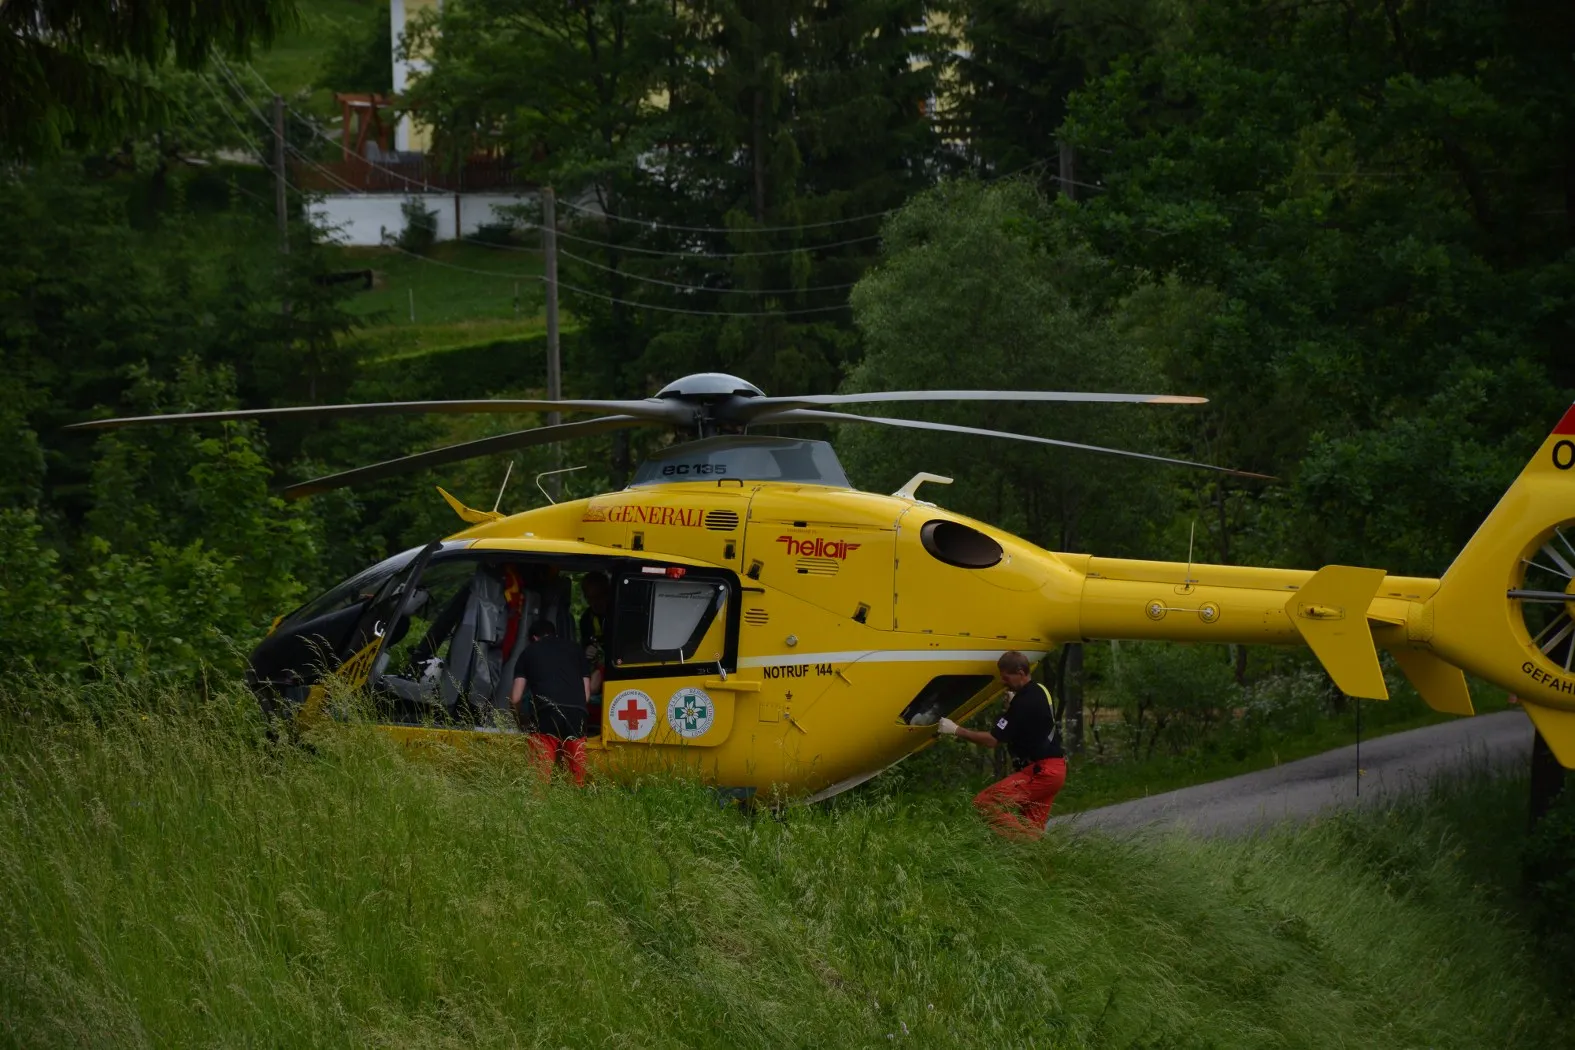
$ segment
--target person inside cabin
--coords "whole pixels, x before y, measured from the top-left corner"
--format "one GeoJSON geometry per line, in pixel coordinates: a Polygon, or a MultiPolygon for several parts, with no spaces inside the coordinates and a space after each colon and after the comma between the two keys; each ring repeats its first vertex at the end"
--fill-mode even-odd
{"type": "Polygon", "coordinates": [[[590,669],[579,646],[572,640],[559,637],[553,621],[543,618],[532,621],[528,630],[530,640],[516,666],[510,702],[521,729],[529,735],[530,744],[545,779],[549,776],[561,761],[577,786],[583,785],[585,773],[584,731],[590,688],[590,669]],[[527,693],[531,696],[528,710],[524,704],[527,693]]]}
{"type": "Polygon", "coordinates": [[[1066,779],[1066,763],[1053,700],[1047,687],[1033,680],[1029,661],[1021,652],[1008,651],[998,659],[998,670],[1008,693],[1007,707],[990,732],[972,730],[942,716],[936,731],[990,749],[1005,743],[1013,760],[1014,772],[978,794],[973,801],[976,808],[996,832],[1005,838],[1038,839],[1044,832],[1054,800],[1066,779]]]}
{"type": "Polygon", "coordinates": [[[611,585],[606,573],[588,572],[581,578],[580,585],[587,607],[580,617],[578,625],[579,639],[586,660],[591,670],[590,683],[590,705],[595,723],[600,724],[600,709],[606,666],[608,617],[610,607],[611,585]]]}

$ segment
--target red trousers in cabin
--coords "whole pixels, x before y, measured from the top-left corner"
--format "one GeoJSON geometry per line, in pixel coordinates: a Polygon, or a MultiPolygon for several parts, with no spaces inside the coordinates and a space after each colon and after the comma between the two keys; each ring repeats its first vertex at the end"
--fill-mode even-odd
{"type": "Polygon", "coordinates": [[[585,740],[579,737],[563,738],[540,733],[531,733],[528,739],[543,780],[550,779],[555,766],[561,761],[576,786],[583,786],[585,777],[585,740]]]}
{"type": "Polygon", "coordinates": [[[1043,834],[1055,797],[1065,783],[1066,763],[1064,758],[1051,758],[1032,763],[980,792],[973,800],[974,805],[996,833],[1004,837],[1018,839],[1037,839],[1043,834]]]}

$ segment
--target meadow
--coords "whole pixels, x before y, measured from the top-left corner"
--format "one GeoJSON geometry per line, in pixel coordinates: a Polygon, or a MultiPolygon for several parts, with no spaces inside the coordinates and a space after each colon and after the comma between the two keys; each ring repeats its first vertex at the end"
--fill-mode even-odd
{"type": "Polygon", "coordinates": [[[241,690],[217,686],[205,695],[118,683],[76,688],[12,680],[0,705],[0,1028],[8,1045],[513,1046],[1553,1047],[1567,1044],[1568,1002],[1513,899],[1523,825],[1524,783],[1474,778],[1408,807],[1330,817],[1310,827],[1242,841],[1126,840],[1058,832],[1031,846],[997,841],[978,824],[961,792],[935,792],[901,767],[868,790],[818,807],[747,813],[721,806],[699,785],[656,779],[630,785],[542,786],[513,753],[436,753],[416,761],[369,726],[340,723],[295,742],[275,738],[241,690]]]}

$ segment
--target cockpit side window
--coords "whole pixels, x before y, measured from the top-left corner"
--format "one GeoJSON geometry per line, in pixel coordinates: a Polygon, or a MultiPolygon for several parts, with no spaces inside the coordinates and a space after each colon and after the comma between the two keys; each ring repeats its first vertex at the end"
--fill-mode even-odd
{"type": "Polygon", "coordinates": [[[677,667],[697,663],[713,663],[724,666],[732,662],[727,654],[736,646],[736,615],[730,615],[730,586],[726,580],[710,576],[669,577],[629,572],[616,577],[609,677],[621,677],[624,671],[648,672],[652,667],[677,667]]]}

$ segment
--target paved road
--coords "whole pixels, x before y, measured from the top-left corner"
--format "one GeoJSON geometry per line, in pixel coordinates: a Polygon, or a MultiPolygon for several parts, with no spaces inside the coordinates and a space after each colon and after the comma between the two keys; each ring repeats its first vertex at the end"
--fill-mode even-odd
{"type": "Polygon", "coordinates": [[[1052,819],[1050,826],[1094,827],[1104,830],[1187,829],[1203,835],[1241,834],[1289,820],[1305,819],[1323,810],[1368,803],[1427,786],[1430,781],[1447,772],[1476,766],[1527,765],[1534,733],[1528,718],[1520,711],[1456,719],[1443,724],[1372,739],[1361,743],[1361,794],[1358,800],[1355,745],[1241,776],[1052,819]]]}

